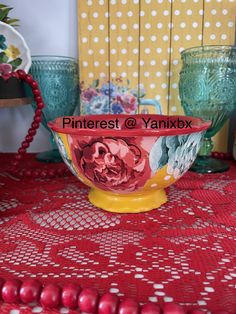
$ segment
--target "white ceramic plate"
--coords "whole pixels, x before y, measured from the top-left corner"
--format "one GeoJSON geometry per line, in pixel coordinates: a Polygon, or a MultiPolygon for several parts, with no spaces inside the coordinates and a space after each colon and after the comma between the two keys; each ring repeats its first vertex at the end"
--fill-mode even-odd
{"type": "Polygon", "coordinates": [[[31,56],[30,51],[24,39],[21,34],[16,31],[13,27],[5,23],[1,22],[0,23],[0,63],[10,63],[15,61],[15,66],[16,68],[14,70],[22,69],[28,73],[29,70],[31,65],[31,56]],[[5,61],[8,58],[7,62],[3,61],[3,57],[5,61]]]}

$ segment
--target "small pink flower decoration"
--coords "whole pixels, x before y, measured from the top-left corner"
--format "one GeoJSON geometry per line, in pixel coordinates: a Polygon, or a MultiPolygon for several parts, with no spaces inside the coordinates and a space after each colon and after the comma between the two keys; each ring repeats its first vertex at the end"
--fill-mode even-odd
{"type": "Polygon", "coordinates": [[[12,66],[10,64],[2,63],[0,65],[0,75],[3,75],[8,74],[12,72],[12,66]]]}

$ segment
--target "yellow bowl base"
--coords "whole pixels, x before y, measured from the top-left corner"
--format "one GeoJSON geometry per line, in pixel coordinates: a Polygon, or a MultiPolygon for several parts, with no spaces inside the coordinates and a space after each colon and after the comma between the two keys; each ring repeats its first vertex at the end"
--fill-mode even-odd
{"type": "Polygon", "coordinates": [[[89,193],[88,197],[90,202],[95,206],[110,212],[119,213],[137,213],[146,212],[159,207],[163,204],[167,202],[167,197],[164,189],[147,191],[143,191],[138,193],[122,194],[118,194],[110,192],[106,192],[95,188],[92,188],[89,193]]]}

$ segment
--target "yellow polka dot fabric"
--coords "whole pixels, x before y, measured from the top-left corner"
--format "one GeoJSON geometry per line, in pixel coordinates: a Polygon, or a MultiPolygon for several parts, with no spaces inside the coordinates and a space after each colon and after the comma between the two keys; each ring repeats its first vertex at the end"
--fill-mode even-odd
{"type": "MultiPolygon", "coordinates": [[[[195,46],[210,44],[233,45],[235,38],[235,22],[236,0],[108,0],[78,0],[79,56],[81,86],[83,90],[90,87],[101,88],[102,84],[111,82],[126,86],[129,91],[135,90],[138,95],[144,99],[152,99],[160,102],[163,114],[184,114],[180,104],[178,88],[179,74],[182,65],[180,54],[184,49],[195,46]]],[[[216,148],[222,151],[226,150],[227,125],[221,133],[221,140],[216,141],[216,148]]],[[[84,103],[82,99],[81,106],[81,113],[84,114],[84,103]]],[[[110,103],[108,111],[113,112],[110,103]]],[[[107,94],[108,103],[111,94],[107,94]]]]}

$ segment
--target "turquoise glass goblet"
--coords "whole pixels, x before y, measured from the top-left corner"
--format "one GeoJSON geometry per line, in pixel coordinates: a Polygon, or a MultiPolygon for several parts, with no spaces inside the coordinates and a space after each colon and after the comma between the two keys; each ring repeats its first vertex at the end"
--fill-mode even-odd
{"type": "MultiPolygon", "coordinates": [[[[36,158],[41,161],[50,162],[58,162],[62,161],[59,152],[55,143],[51,132],[47,126],[47,122],[51,121],[60,116],[69,116],[73,114],[79,101],[79,87],[78,64],[74,58],[58,56],[32,56],[32,65],[30,69],[30,73],[37,81],[41,90],[45,106],[43,110],[43,116],[42,123],[46,129],[50,132],[50,139],[52,150],[37,154],[36,158]]],[[[35,110],[36,106],[34,102],[32,105],[35,110]]]]}
{"type": "Polygon", "coordinates": [[[203,46],[191,48],[183,51],[181,54],[183,65],[180,73],[179,90],[181,102],[186,115],[200,117],[206,120],[211,120],[212,124],[205,134],[198,156],[191,170],[201,173],[207,173],[222,172],[228,170],[228,165],[223,161],[214,159],[210,157],[213,146],[212,137],[219,131],[230,116],[236,107],[236,47],[232,46],[222,46],[203,46]]]}

